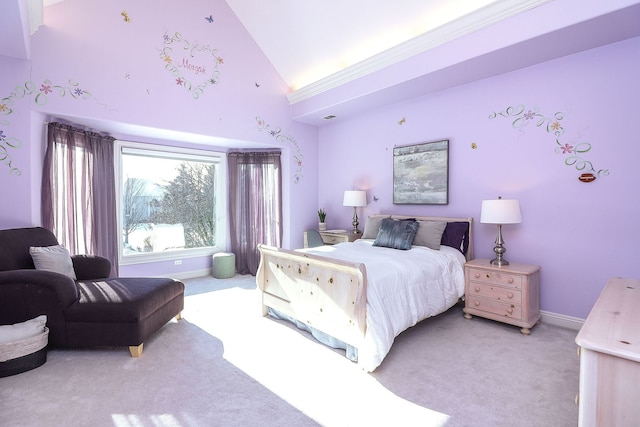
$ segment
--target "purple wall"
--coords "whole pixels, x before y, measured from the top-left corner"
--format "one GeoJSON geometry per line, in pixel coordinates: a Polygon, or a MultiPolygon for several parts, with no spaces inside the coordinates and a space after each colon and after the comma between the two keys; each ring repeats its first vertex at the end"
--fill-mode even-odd
{"type": "MultiPolygon", "coordinates": [[[[9,176],[8,169],[0,168],[3,184],[1,192],[0,228],[40,225],[40,185],[45,121],[60,119],[110,133],[119,138],[135,141],[168,143],[193,147],[227,150],[231,148],[281,148],[283,152],[284,247],[302,246],[302,230],[316,225],[317,177],[317,131],[315,127],[293,122],[286,97],[287,87],[224,1],[192,0],[187,7],[178,1],[100,1],[66,0],[46,8],[44,25],[32,37],[30,62],[1,57],[0,99],[10,97],[12,114],[1,116],[0,129],[22,141],[22,146],[11,153],[22,174],[9,176]],[[172,57],[169,66],[165,56],[172,57]],[[130,20],[125,22],[123,10],[130,20]],[[211,24],[205,17],[215,18],[211,24]]],[[[172,261],[122,267],[121,275],[154,275],[173,274],[210,268],[211,258],[184,261],[178,268],[172,261]]]]}
{"type": "Polygon", "coordinates": [[[614,276],[640,277],[635,241],[640,236],[640,204],[637,197],[640,179],[635,170],[640,153],[637,134],[634,129],[640,92],[637,77],[640,73],[640,38],[635,38],[372,111],[320,128],[320,171],[319,204],[328,209],[329,228],[349,228],[353,210],[341,206],[343,190],[352,188],[367,189],[369,204],[360,215],[363,223],[367,214],[382,212],[429,215],[470,216],[475,218],[476,257],[491,257],[497,226],[479,224],[481,200],[501,197],[520,199],[523,220],[522,224],[503,227],[507,260],[542,265],[541,308],[546,311],[582,318],[587,315],[608,278],[614,276]],[[444,206],[392,205],[392,147],[439,140],[450,139],[449,205],[444,206]],[[577,181],[581,171],[564,163],[570,155],[563,154],[552,131],[547,133],[546,124],[536,126],[537,119],[554,117],[559,111],[563,118],[558,121],[564,132],[558,140],[580,150],[592,146],[581,156],[597,169],[608,169],[610,174],[588,184],[577,181]],[[519,130],[511,126],[516,117],[490,116],[519,105],[540,114],[519,130]]]}

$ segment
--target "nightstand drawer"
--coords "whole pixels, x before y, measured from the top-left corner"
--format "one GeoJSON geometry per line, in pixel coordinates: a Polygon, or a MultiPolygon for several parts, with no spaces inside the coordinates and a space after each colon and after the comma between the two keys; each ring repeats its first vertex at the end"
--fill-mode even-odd
{"type": "Polygon", "coordinates": [[[321,233],[322,238],[325,244],[334,244],[348,241],[348,236],[344,235],[333,235],[326,233],[321,233]]]}
{"type": "Polygon", "coordinates": [[[479,297],[472,296],[469,300],[468,305],[471,308],[513,319],[522,319],[522,306],[479,297]]]}
{"type": "Polygon", "coordinates": [[[522,289],[522,275],[499,272],[499,271],[470,268],[470,279],[473,281],[477,281],[487,283],[498,284],[518,289],[522,289]]]}
{"type": "Polygon", "coordinates": [[[522,291],[509,288],[500,287],[484,284],[477,282],[471,282],[468,290],[469,296],[478,296],[494,300],[517,304],[521,304],[522,300],[522,291]]]}

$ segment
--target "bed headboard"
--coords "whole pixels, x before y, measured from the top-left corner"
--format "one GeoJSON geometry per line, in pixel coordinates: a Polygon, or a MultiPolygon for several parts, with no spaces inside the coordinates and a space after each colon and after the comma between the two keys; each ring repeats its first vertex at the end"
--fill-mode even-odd
{"type": "Polygon", "coordinates": [[[372,217],[376,217],[380,216],[385,217],[389,217],[389,215],[394,219],[412,219],[428,221],[442,221],[453,224],[445,230],[445,233],[450,232],[463,233],[463,246],[466,250],[461,249],[467,261],[474,259],[473,223],[474,221],[472,217],[438,217],[410,215],[400,215],[380,213],[380,214],[369,215],[372,217]]]}

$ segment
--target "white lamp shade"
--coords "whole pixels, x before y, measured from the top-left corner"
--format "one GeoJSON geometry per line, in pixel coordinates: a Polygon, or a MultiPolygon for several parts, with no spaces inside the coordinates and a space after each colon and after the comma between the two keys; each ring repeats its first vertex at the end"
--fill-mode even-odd
{"type": "Polygon", "coordinates": [[[366,206],[367,202],[366,201],[366,192],[359,190],[349,190],[344,192],[343,206],[358,207],[366,206]]]}
{"type": "Polygon", "coordinates": [[[483,200],[482,202],[480,223],[496,224],[514,224],[522,222],[521,212],[518,200],[499,199],[495,200],[483,200]]]}

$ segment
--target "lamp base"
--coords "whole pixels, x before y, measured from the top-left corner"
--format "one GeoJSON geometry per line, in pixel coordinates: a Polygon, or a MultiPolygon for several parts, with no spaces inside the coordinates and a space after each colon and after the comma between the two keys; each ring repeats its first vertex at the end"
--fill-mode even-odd
{"type": "Polygon", "coordinates": [[[509,262],[501,257],[499,258],[495,258],[489,262],[491,263],[489,264],[494,265],[499,267],[501,266],[505,266],[509,265],[509,262]]]}
{"type": "Polygon", "coordinates": [[[359,234],[360,232],[359,228],[358,230],[359,223],[357,213],[357,209],[358,208],[354,207],[354,214],[352,223],[353,227],[353,230],[350,232],[353,234],[359,234]]]}
{"type": "Polygon", "coordinates": [[[506,252],[506,248],[504,246],[504,241],[502,237],[502,225],[498,223],[498,232],[494,247],[493,249],[497,257],[490,261],[490,265],[501,266],[505,266],[509,265],[509,262],[503,258],[503,254],[506,252]]]}

